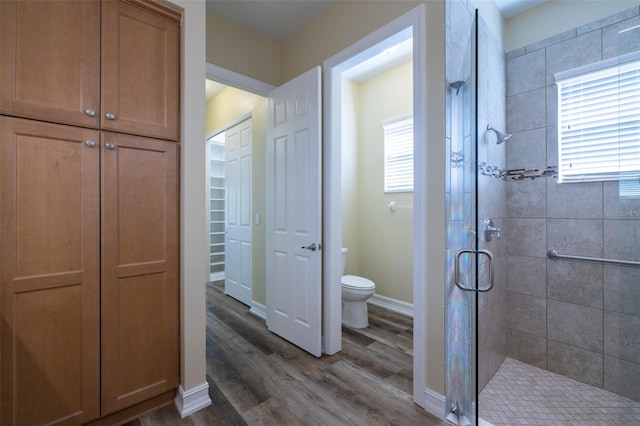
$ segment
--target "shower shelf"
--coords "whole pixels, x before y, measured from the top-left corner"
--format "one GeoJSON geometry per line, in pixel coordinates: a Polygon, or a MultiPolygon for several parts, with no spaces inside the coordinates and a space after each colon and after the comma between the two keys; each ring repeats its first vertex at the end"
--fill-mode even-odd
{"type": "Polygon", "coordinates": [[[583,256],[565,255],[558,253],[558,251],[554,249],[547,251],[547,256],[551,259],[559,259],[580,261],[613,265],[618,266],[622,266],[640,268],[640,261],[635,261],[612,259],[593,257],[583,256]]]}

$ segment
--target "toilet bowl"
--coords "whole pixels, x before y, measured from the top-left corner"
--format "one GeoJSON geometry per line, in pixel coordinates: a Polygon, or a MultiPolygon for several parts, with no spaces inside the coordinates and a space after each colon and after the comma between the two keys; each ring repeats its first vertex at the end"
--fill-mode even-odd
{"type": "MultiPolygon", "coordinates": [[[[342,323],[353,328],[366,328],[369,324],[368,320],[367,301],[375,292],[375,283],[372,281],[363,277],[352,275],[342,275],[341,283],[342,289],[342,323]]],[[[344,274],[344,270],[346,263],[346,257],[348,250],[344,247],[342,250],[342,273],[344,274]]]]}

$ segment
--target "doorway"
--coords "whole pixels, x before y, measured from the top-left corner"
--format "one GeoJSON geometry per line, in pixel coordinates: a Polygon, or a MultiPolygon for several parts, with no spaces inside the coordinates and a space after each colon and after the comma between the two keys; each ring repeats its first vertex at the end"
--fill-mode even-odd
{"type": "MultiPolygon", "coordinates": [[[[272,87],[209,64],[207,68],[207,85],[219,87],[217,91],[212,90],[206,106],[206,131],[208,136],[224,135],[224,143],[220,145],[224,152],[225,197],[224,250],[225,272],[224,279],[228,281],[228,294],[250,307],[250,312],[264,319],[265,315],[264,279],[265,273],[264,250],[265,243],[264,222],[264,156],[266,116],[266,95],[272,87]]],[[[213,224],[209,233],[214,234],[213,224]]]]}
{"type": "MultiPolygon", "coordinates": [[[[324,342],[325,352],[329,354],[338,352],[341,348],[341,252],[344,232],[342,222],[343,215],[342,178],[343,163],[342,152],[343,128],[343,94],[346,72],[364,61],[391,49],[408,40],[411,47],[412,70],[413,154],[414,158],[413,197],[413,235],[423,235],[426,224],[425,178],[426,172],[424,163],[426,148],[425,143],[426,97],[422,94],[426,85],[425,60],[424,6],[421,5],[378,30],[326,61],[324,65],[324,88],[328,111],[325,117],[324,174],[325,201],[324,206],[325,228],[324,278],[325,282],[324,342]]],[[[426,313],[424,309],[415,309],[413,313],[414,334],[413,349],[414,358],[413,381],[413,396],[416,403],[424,407],[426,342],[424,338],[426,327],[426,313]]],[[[426,274],[425,257],[426,241],[421,238],[413,238],[412,293],[417,307],[421,308],[426,290],[425,280],[426,274]]],[[[381,206],[394,214],[389,204],[381,206]]],[[[403,207],[412,206],[397,203],[403,207]]]]}

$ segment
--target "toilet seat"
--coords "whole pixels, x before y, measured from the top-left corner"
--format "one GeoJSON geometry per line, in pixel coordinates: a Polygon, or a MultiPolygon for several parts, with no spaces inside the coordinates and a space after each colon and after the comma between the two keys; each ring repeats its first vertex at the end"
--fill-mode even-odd
{"type": "Polygon", "coordinates": [[[343,289],[344,288],[356,290],[371,290],[375,289],[375,283],[372,281],[363,277],[350,275],[343,275],[341,281],[343,289]]]}

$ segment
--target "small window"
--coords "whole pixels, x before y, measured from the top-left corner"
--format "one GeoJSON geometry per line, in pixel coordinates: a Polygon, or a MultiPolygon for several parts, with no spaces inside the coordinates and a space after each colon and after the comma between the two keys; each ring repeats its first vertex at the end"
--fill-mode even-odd
{"type": "Polygon", "coordinates": [[[382,125],[384,132],[384,193],[399,192],[413,192],[413,116],[405,116],[383,122],[382,125]]]}
{"type": "Polygon", "coordinates": [[[556,81],[558,93],[558,182],[578,182],[620,180],[632,182],[640,176],[640,54],[636,53],[556,74],[556,81]]]}

